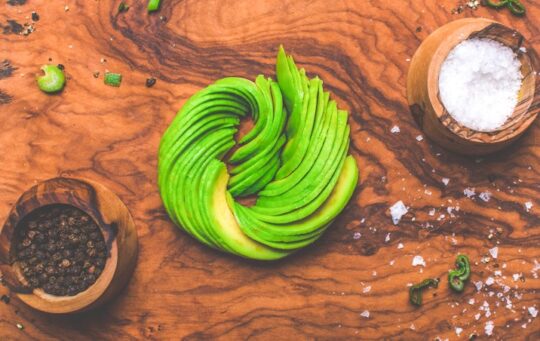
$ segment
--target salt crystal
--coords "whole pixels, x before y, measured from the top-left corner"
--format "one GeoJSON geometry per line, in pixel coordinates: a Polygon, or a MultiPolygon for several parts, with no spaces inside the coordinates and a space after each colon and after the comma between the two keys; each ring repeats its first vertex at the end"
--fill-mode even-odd
{"type": "Polygon", "coordinates": [[[426,264],[422,256],[418,255],[417,255],[413,258],[412,262],[412,266],[416,266],[420,265],[424,267],[426,266],[426,264]]]}
{"type": "Polygon", "coordinates": [[[405,246],[401,243],[400,242],[397,246],[398,249],[403,249],[404,247],[405,246]]]}
{"type": "Polygon", "coordinates": [[[400,200],[390,207],[390,214],[391,214],[394,225],[397,225],[401,219],[408,211],[407,207],[404,204],[404,203],[400,200]]]}
{"type": "Polygon", "coordinates": [[[465,188],[463,192],[466,197],[470,198],[474,196],[475,194],[475,188],[472,188],[468,187],[466,188],[465,188]]]}
{"type": "Polygon", "coordinates": [[[480,313],[476,313],[478,314],[475,314],[475,320],[479,320],[481,318],[481,314],[480,313]]]}
{"type": "Polygon", "coordinates": [[[489,252],[494,259],[496,259],[498,256],[498,247],[494,247],[490,249],[489,248],[489,252]]]}
{"type": "Polygon", "coordinates": [[[396,134],[394,133],[398,133],[400,132],[400,128],[396,125],[395,125],[391,128],[390,132],[391,130],[391,133],[396,134]]]}
{"type": "Polygon", "coordinates": [[[420,142],[421,141],[423,140],[423,136],[422,135],[418,135],[417,137],[416,135],[416,140],[420,142]]]}
{"type": "Polygon", "coordinates": [[[359,232],[355,232],[353,235],[353,239],[357,240],[361,238],[361,233],[359,232]]]}
{"type": "Polygon", "coordinates": [[[483,282],[481,281],[477,281],[479,282],[475,282],[474,284],[478,292],[479,291],[481,290],[483,286],[483,282]]]}
{"type": "Polygon", "coordinates": [[[434,216],[436,211],[435,209],[432,209],[428,212],[429,216],[434,216]]]}
{"type": "Polygon", "coordinates": [[[532,317],[537,317],[538,313],[538,311],[535,307],[531,306],[532,307],[528,307],[528,311],[532,317]]]}
{"type": "Polygon", "coordinates": [[[460,336],[460,335],[463,331],[463,329],[459,327],[456,327],[455,330],[456,335],[459,336],[460,336]]]}
{"type": "Polygon", "coordinates": [[[520,274],[516,273],[512,275],[512,277],[514,281],[518,281],[520,277],[520,274]]]}
{"type": "Polygon", "coordinates": [[[489,191],[484,191],[486,192],[481,192],[479,196],[484,202],[488,202],[491,198],[491,194],[492,195],[489,191]]]}
{"type": "Polygon", "coordinates": [[[395,264],[395,260],[391,260],[389,264],[392,266],[395,264]]]}
{"type": "Polygon", "coordinates": [[[387,233],[386,237],[385,238],[385,242],[389,242],[390,240],[390,233],[387,233]]]}
{"type": "Polygon", "coordinates": [[[494,281],[493,277],[488,277],[485,282],[486,285],[489,286],[493,284],[494,282],[494,281]]]}
{"type": "Polygon", "coordinates": [[[470,298],[472,299],[469,299],[468,303],[471,305],[473,305],[475,303],[475,299],[474,298],[470,298]]]}
{"type": "Polygon", "coordinates": [[[459,44],[451,51],[441,67],[439,78],[439,87],[441,99],[446,109],[459,123],[474,130],[487,132],[496,130],[503,125],[513,112],[518,100],[518,93],[521,87],[522,75],[520,71],[521,64],[512,49],[494,40],[473,38],[464,41],[459,44]]]}
{"type": "Polygon", "coordinates": [[[415,325],[411,323],[410,327],[408,327],[412,330],[416,330],[416,329],[415,325]]]}
{"type": "Polygon", "coordinates": [[[367,310],[364,311],[359,315],[366,318],[369,318],[370,314],[371,313],[367,310]]]}
{"type": "Polygon", "coordinates": [[[494,325],[493,321],[487,321],[485,325],[485,332],[488,336],[492,335],[494,327],[494,325]]]}
{"type": "Polygon", "coordinates": [[[364,287],[362,291],[363,293],[367,293],[371,291],[371,286],[367,286],[365,287],[364,287]]]}
{"type": "Polygon", "coordinates": [[[441,180],[445,186],[447,186],[450,180],[449,178],[442,178],[442,180],[441,180]]]}
{"type": "Polygon", "coordinates": [[[533,207],[533,203],[529,201],[527,202],[525,202],[525,207],[527,212],[529,212],[532,207],[533,207]]]}

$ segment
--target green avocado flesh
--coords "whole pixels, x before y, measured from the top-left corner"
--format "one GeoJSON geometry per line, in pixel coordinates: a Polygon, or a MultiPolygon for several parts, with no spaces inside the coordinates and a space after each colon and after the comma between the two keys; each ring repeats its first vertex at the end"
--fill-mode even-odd
{"type": "Polygon", "coordinates": [[[309,79],[303,69],[298,69],[291,56],[287,56],[281,46],[278,54],[276,67],[277,81],[259,75],[254,82],[241,78],[231,77],[222,79],[195,94],[184,105],[164,134],[160,144],[158,160],[158,182],[163,203],[172,221],[201,242],[213,248],[243,257],[258,260],[273,260],[282,258],[318,239],[345,207],[352,196],[359,177],[357,165],[353,157],[348,155],[350,128],[347,121],[348,113],[340,109],[323,88],[323,82],[318,78],[309,79]],[[254,127],[237,142],[235,138],[241,119],[249,115],[253,118],[254,127]],[[248,195],[256,196],[255,204],[248,207],[235,200],[248,195]],[[238,144],[237,150],[229,153],[238,144]]]}

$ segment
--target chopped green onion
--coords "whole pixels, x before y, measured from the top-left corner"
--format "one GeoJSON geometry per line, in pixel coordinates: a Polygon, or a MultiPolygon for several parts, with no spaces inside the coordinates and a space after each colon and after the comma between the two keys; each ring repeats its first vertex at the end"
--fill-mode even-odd
{"type": "Polygon", "coordinates": [[[160,0],[149,0],[147,8],[148,12],[158,11],[160,4],[160,0]]]}
{"type": "Polygon", "coordinates": [[[469,279],[470,275],[470,263],[468,257],[464,255],[458,255],[455,263],[457,268],[456,270],[450,270],[448,276],[449,284],[452,289],[457,292],[461,292],[464,290],[465,282],[469,279]]]}
{"type": "Polygon", "coordinates": [[[521,16],[525,15],[526,11],[525,6],[518,0],[484,0],[484,4],[489,7],[497,9],[501,9],[505,7],[509,9],[511,13],[517,16],[521,16]]]}
{"type": "Polygon", "coordinates": [[[123,1],[122,0],[118,7],[118,13],[120,13],[125,12],[129,10],[129,5],[128,5],[123,1]]]}
{"type": "Polygon", "coordinates": [[[63,72],[61,68],[56,65],[45,65],[40,68],[46,74],[37,78],[38,87],[43,91],[47,93],[53,93],[62,90],[65,84],[65,77],[63,72]]]}
{"type": "Polygon", "coordinates": [[[106,72],[104,76],[104,83],[107,85],[115,87],[119,87],[121,83],[122,79],[122,75],[117,73],[106,72]]]}
{"type": "Polygon", "coordinates": [[[417,306],[421,306],[422,304],[422,291],[427,288],[430,287],[437,288],[438,286],[439,280],[437,279],[433,279],[429,278],[422,281],[421,283],[411,286],[409,290],[409,299],[412,304],[417,306]]]}

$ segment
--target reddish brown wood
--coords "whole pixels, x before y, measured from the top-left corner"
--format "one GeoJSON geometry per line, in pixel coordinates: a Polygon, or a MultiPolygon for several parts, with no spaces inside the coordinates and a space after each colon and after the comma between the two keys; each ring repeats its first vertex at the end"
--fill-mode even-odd
{"type": "MultiPolygon", "coordinates": [[[[14,298],[8,306],[0,301],[0,339],[215,339],[386,339],[421,340],[437,337],[456,339],[455,327],[463,328],[461,340],[475,331],[483,335],[486,321],[493,321],[495,338],[536,340],[540,335],[540,318],[533,319],[526,310],[540,301],[540,280],[533,276],[535,261],[540,262],[540,173],[540,124],[537,120],[525,136],[503,152],[480,160],[455,155],[416,137],[422,134],[409,111],[406,96],[406,76],[413,53],[430,33],[449,21],[466,17],[488,17],[519,30],[535,49],[540,51],[540,2],[523,0],[529,11],[525,19],[483,8],[451,14],[458,1],[396,0],[346,1],[163,0],[160,12],[148,16],[142,1],[125,1],[132,6],[127,13],[116,15],[118,1],[73,0],[64,2],[32,1],[17,8],[0,3],[0,21],[4,26],[8,18],[25,22],[33,9],[42,17],[29,37],[0,34],[0,59],[8,58],[17,69],[11,77],[0,79],[0,90],[13,98],[9,104],[0,105],[0,218],[5,218],[21,193],[37,181],[61,175],[89,178],[104,184],[120,196],[132,213],[138,230],[140,251],[134,277],[118,298],[97,311],[67,318],[36,313],[14,298]],[[205,248],[174,226],[165,214],[156,186],[156,157],[160,136],[189,95],[221,77],[234,75],[254,79],[259,72],[273,77],[275,56],[280,43],[310,75],[319,75],[338,103],[351,112],[352,151],[360,168],[361,178],[349,208],[316,244],[281,262],[265,264],[246,261],[205,248]],[[504,277],[496,278],[510,289],[514,311],[488,292],[503,290],[498,283],[478,294],[471,283],[461,296],[449,291],[444,277],[459,252],[468,254],[473,262],[472,281],[485,280],[499,269],[504,277]],[[36,88],[34,76],[48,59],[65,65],[69,80],[63,93],[48,97],[36,88]],[[442,277],[440,288],[426,293],[421,309],[408,304],[407,284],[427,277],[442,277]],[[91,74],[108,70],[124,74],[121,88],[109,88],[91,74]],[[392,224],[387,208],[401,199],[410,210],[396,227],[392,224]],[[480,261],[495,244],[499,246],[498,259],[485,264],[480,261]],[[414,255],[422,255],[427,263],[423,271],[410,265],[414,255]],[[492,316],[474,319],[484,301],[489,303],[492,316]],[[150,75],[158,79],[153,89],[143,86],[150,75]],[[475,187],[476,196],[467,199],[462,190],[475,187]],[[493,194],[487,203],[477,195],[486,190],[493,194]],[[446,207],[458,205],[460,209],[449,214],[446,207]],[[511,279],[513,274],[522,274],[525,281],[511,279]],[[389,132],[395,124],[401,128],[399,134],[389,132]],[[15,324],[22,323],[26,329],[20,331],[15,324]],[[360,239],[353,239],[355,231],[362,234],[360,239]],[[368,309],[370,318],[359,316],[368,309]],[[534,205],[527,211],[526,201],[534,205]]],[[[0,286],[0,295],[8,292],[0,286]]]]}

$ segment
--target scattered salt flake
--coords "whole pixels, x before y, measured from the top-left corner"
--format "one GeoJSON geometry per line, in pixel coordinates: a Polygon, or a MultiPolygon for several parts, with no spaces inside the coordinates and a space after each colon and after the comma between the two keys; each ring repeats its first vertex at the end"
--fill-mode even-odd
{"type": "Polygon", "coordinates": [[[400,200],[390,207],[390,214],[391,214],[394,225],[397,225],[405,214],[407,214],[408,210],[404,203],[400,200]]]}
{"type": "Polygon", "coordinates": [[[486,335],[490,336],[493,333],[494,325],[493,321],[487,321],[484,328],[486,335]]]}
{"type": "Polygon", "coordinates": [[[371,291],[371,286],[367,286],[365,287],[364,287],[362,291],[363,293],[367,293],[371,291]]]}
{"type": "Polygon", "coordinates": [[[525,201],[525,205],[524,203],[526,211],[529,212],[532,207],[533,207],[533,203],[530,201],[526,202],[525,201]]]}
{"type": "Polygon", "coordinates": [[[483,282],[482,281],[478,281],[474,283],[475,286],[478,292],[479,291],[481,290],[483,286],[483,282]]]}
{"type": "Polygon", "coordinates": [[[514,281],[518,281],[521,276],[519,275],[521,274],[516,273],[512,275],[512,277],[514,281]]]}
{"type": "Polygon", "coordinates": [[[355,232],[353,235],[353,239],[357,240],[361,238],[361,233],[359,232],[355,232]]]}
{"type": "Polygon", "coordinates": [[[497,276],[501,276],[502,275],[502,271],[498,270],[496,270],[495,272],[494,270],[494,275],[497,276]]]}
{"type": "Polygon", "coordinates": [[[373,270],[375,271],[372,271],[372,276],[375,277],[377,276],[377,271],[373,270]]]}
{"type": "Polygon", "coordinates": [[[436,211],[435,209],[432,209],[428,212],[429,216],[434,216],[436,211]]]}
{"type": "Polygon", "coordinates": [[[538,313],[538,309],[537,309],[533,306],[529,307],[528,306],[528,310],[529,314],[533,317],[537,317],[538,313]]]}
{"type": "Polygon", "coordinates": [[[366,318],[369,318],[370,316],[370,312],[367,310],[365,310],[359,315],[366,318]]]}
{"type": "Polygon", "coordinates": [[[422,256],[418,255],[417,255],[413,258],[412,262],[412,266],[417,266],[419,265],[425,267],[426,265],[426,264],[422,256]]]}
{"type": "Polygon", "coordinates": [[[468,303],[471,305],[474,305],[475,301],[475,300],[476,299],[473,298],[469,299],[468,303]]]}
{"type": "Polygon", "coordinates": [[[465,188],[463,192],[466,197],[471,198],[475,195],[475,188],[472,188],[469,187],[465,188]]]}
{"type": "Polygon", "coordinates": [[[449,183],[450,179],[445,177],[446,178],[442,178],[442,180],[441,180],[444,185],[447,186],[449,183]]]}
{"type": "Polygon", "coordinates": [[[392,266],[395,264],[395,260],[391,260],[389,264],[392,266]]]}
{"type": "Polygon", "coordinates": [[[524,329],[528,328],[527,327],[527,323],[525,323],[520,326],[524,329]]]}
{"type": "Polygon", "coordinates": [[[459,336],[460,336],[460,335],[463,331],[463,329],[459,327],[456,327],[455,330],[456,335],[459,336]]]}
{"type": "Polygon", "coordinates": [[[480,313],[476,313],[478,314],[475,314],[475,320],[479,320],[481,318],[481,314],[480,313]]]}
{"type": "Polygon", "coordinates": [[[479,196],[484,202],[488,202],[491,198],[492,194],[488,191],[484,191],[486,192],[481,192],[479,196]]]}
{"type": "Polygon", "coordinates": [[[416,329],[415,325],[411,323],[410,327],[408,327],[412,330],[416,330],[416,329]]]}
{"type": "Polygon", "coordinates": [[[498,247],[494,247],[490,249],[489,248],[489,252],[491,256],[495,259],[497,259],[498,255],[498,247]]]}
{"type": "Polygon", "coordinates": [[[493,284],[495,282],[493,277],[488,277],[485,282],[486,285],[489,286],[493,284]]]}
{"type": "Polygon", "coordinates": [[[526,48],[522,46],[522,47],[519,48],[519,51],[523,53],[526,53],[527,51],[527,49],[526,48]]]}
{"type": "Polygon", "coordinates": [[[385,238],[385,242],[389,242],[390,240],[390,235],[392,234],[388,233],[387,234],[385,238]]]}
{"type": "Polygon", "coordinates": [[[391,130],[391,133],[396,134],[394,133],[398,133],[400,132],[400,128],[396,125],[395,125],[391,128],[390,132],[391,130]]]}
{"type": "Polygon", "coordinates": [[[421,141],[424,139],[422,135],[418,135],[417,137],[416,135],[416,140],[420,142],[421,141]]]}
{"type": "Polygon", "coordinates": [[[401,243],[400,242],[397,246],[398,249],[403,249],[404,247],[405,246],[401,243]]]}

